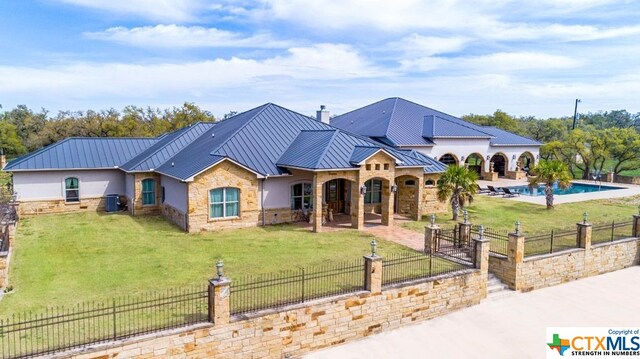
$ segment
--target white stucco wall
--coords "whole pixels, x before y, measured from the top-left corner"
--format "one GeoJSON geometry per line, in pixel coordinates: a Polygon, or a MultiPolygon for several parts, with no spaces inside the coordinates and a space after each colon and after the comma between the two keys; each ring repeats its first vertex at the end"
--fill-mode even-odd
{"type": "Polygon", "coordinates": [[[17,193],[17,199],[21,201],[48,200],[57,200],[64,199],[64,180],[69,177],[77,177],[79,181],[80,198],[91,198],[102,197],[108,194],[123,194],[125,190],[124,172],[117,170],[78,170],[74,171],[51,171],[29,172],[14,172],[13,177],[14,189],[17,193]]]}
{"type": "MultiPolygon", "coordinates": [[[[266,209],[285,208],[290,207],[290,193],[291,189],[290,188],[292,184],[303,182],[313,182],[312,174],[299,171],[290,176],[280,177],[273,177],[267,178],[264,182],[264,208],[266,209]]],[[[259,205],[261,205],[261,199],[259,199],[259,205]]]]}
{"type": "Polygon", "coordinates": [[[161,176],[161,184],[165,189],[165,203],[185,213],[187,212],[187,208],[188,188],[187,184],[166,176],[161,176]]]}
{"type": "Polygon", "coordinates": [[[135,180],[135,176],[131,174],[125,174],[125,195],[129,198],[134,198],[135,180]]]}

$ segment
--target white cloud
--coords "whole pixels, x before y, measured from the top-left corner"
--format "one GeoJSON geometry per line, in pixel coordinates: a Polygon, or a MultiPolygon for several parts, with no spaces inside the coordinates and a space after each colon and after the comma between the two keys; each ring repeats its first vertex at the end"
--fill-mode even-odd
{"type": "Polygon", "coordinates": [[[525,70],[548,69],[561,69],[572,68],[580,66],[582,61],[571,57],[534,52],[504,52],[500,53],[496,53],[480,56],[460,59],[458,66],[479,69],[483,72],[496,72],[525,70]]]}
{"type": "Polygon", "coordinates": [[[452,37],[444,37],[424,36],[414,33],[403,38],[398,42],[390,44],[390,48],[399,50],[410,56],[419,56],[421,57],[447,53],[457,52],[463,49],[470,40],[469,38],[456,36],[452,37]]]}
{"type": "Polygon", "coordinates": [[[197,26],[183,26],[172,24],[174,25],[162,25],[138,27],[134,28],[114,27],[101,32],[85,32],[84,36],[90,39],[108,41],[139,47],[156,47],[179,48],[202,47],[236,47],[259,48],[282,48],[290,46],[288,42],[274,40],[268,33],[258,34],[246,37],[238,33],[212,28],[208,28],[197,26]]]}
{"type": "Polygon", "coordinates": [[[164,21],[186,22],[195,20],[199,12],[203,6],[203,0],[57,0],[66,3],[102,11],[106,11],[119,14],[132,15],[142,18],[164,21]]]}

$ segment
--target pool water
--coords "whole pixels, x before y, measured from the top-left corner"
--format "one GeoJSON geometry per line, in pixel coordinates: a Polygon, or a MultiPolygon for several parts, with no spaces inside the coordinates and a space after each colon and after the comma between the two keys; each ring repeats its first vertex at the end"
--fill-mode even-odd
{"type": "MultiPolygon", "coordinates": [[[[554,195],[562,195],[584,193],[605,191],[614,190],[619,190],[624,188],[593,184],[573,183],[569,188],[563,189],[558,188],[556,184],[554,187],[554,195]]],[[[531,189],[530,187],[525,185],[526,186],[519,186],[507,187],[513,192],[517,192],[522,195],[537,196],[544,196],[544,185],[531,189]]]]}

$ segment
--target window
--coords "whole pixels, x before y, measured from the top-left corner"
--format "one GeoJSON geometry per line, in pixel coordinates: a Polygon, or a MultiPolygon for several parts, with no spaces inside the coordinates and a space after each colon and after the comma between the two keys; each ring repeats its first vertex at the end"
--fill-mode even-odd
{"type": "Polygon", "coordinates": [[[385,163],[383,168],[385,169],[383,170],[389,170],[389,164],[387,163],[385,163]]]}
{"type": "Polygon", "coordinates": [[[370,171],[371,169],[371,164],[366,164],[365,168],[366,168],[367,171],[370,171]]]}
{"type": "Polygon", "coordinates": [[[239,190],[235,188],[226,187],[228,188],[219,188],[210,190],[210,218],[239,217],[239,190]]]}
{"type": "Polygon", "coordinates": [[[156,187],[154,179],[144,179],[142,182],[142,199],[143,205],[156,205],[156,187]]]}
{"type": "Polygon", "coordinates": [[[375,170],[380,170],[380,164],[375,164],[375,170]]]}
{"type": "Polygon", "coordinates": [[[313,202],[313,191],[311,183],[299,183],[291,186],[291,210],[306,209],[311,209],[313,202]]]}
{"type": "Polygon", "coordinates": [[[416,184],[415,180],[407,180],[404,182],[405,186],[415,186],[415,182],[416,184]]]}
{"type": "Polygon", "coordinates": [[[430,179],[429,179],[425,181],[425,186],[434,186],[435,184],[434,180],[430,179]]]}
{"type": "Polygon", "coordinates": [[[365,182],[366,190],[364,202],[370,204],[381,203],[382,181],[377,179],[373,179],[365,182]]]}
{"type": "Polygon", "coordinates": [[[79,182],[78,178],[72,177],[65,179],[65,201],[68,202],[79,202],[79,182]]]}

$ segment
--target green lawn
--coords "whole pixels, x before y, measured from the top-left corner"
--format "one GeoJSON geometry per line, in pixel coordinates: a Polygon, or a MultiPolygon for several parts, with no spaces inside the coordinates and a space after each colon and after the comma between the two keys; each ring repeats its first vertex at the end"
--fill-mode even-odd
{"type": "MultiPolygon", "coordinates": [[[[616,221],[628,221],[632,219],[632,215],[638,213],[638,205],[640,205],[640,196],[580,202],[576,203],[559,204],[552,210],[548,210],[543,206],[498,198],[491,198],[485,195],[478,195],[468,209],[471,222],[476,225],[483,225],[498,230],[513,231],[515,221],[520,220],[522,231],[529,234],[538,233],[547,233],[554,229],[574,228],[576,223],[582,220],[582,214],[586,211],[589,215],[589,221],[595,223],[602,223],[616,221]]],[[[420,232],[424,232],[424,226],[429,222],[428,215],[418,222],[406,222],[406,227],[420,232]]],[[[451,213],[437,215],[437,223],[446,228],[452,227],[456,223],[451,220],[451,213]]]]}
{"type": "MultiPolygon", "coordinates": [[[[14,291],[0,302],[0,316],[25,310],[72,304],[92,300],[102,301],[118,296],[205,284],[207,279],[214,276],[216,259],[224,258],[226,275],[231,278],[318,265],[331,261],[357,260],[370,251],[369,243],[373,237],[360,231],[348,230],[316,234],[294,225],[283,225],[196,234],[186,234],[169,224],[161,217],[133,217],[123,214],[80,213],[80,214],[45,215],[22,218],[19,224],[18,235],[11,264],[10,281],[14,291]]],[[[406,247],[378,239],[380,255],[410,252],[406,247]]]]}

